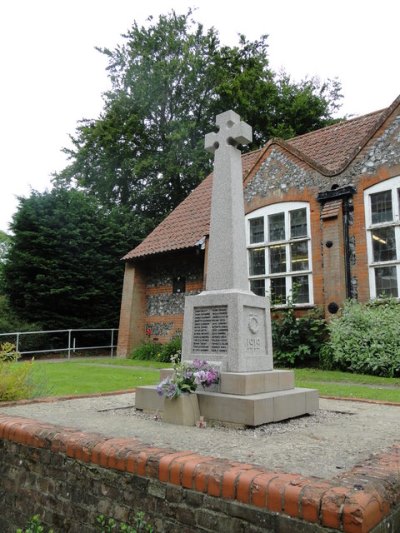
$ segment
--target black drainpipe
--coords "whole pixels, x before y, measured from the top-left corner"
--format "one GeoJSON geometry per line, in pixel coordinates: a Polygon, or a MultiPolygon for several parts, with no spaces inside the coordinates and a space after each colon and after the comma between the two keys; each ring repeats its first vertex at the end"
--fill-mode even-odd
{"type": "Polygon", "coordinates": [[[352,186],[346,186],[341,188],[333,188],[332,190],[319,193],[317,199],[321,204],[325,204],[327,201],[331,201],[337,199],[343,199],[343,214],[344,236],[345,271],[346,285],[346,298],[352,298],[351,271],[351,260],[350,237],[349,231],[350,221],[350,213],[353,209],[353,206],[350,200],[357,190],[352,186]]]}

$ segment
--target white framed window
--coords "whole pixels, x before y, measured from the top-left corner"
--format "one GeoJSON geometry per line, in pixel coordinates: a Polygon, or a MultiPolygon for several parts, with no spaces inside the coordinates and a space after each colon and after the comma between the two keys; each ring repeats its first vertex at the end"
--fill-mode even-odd
{"type": "Polygon", "coordinates": [[[289,297],[297,305],[308,305],[313,304],[312,265],[310,224],[310,213],[309,204],[305,202],[284,202],[259,209],[246,216],[246,233],[250,288],[255,294],[263,296],[268,295],[271,300],[271,304],[275,306],[285,305],[289,297]]]}
{"type": "Polygon", "coordinates": [[[364,191],[364,198],[367,238],[367,244],[370,292],[371,298],[388,297],[399,297],[400,293],[400,176],[385,181],[369,188],[364,191]]]}

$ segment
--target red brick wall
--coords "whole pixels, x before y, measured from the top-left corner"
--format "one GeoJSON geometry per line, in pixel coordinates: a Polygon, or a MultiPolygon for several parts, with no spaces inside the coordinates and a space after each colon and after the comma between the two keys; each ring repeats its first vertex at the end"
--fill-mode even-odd
{"type": "Polygon", "coordinates": [[[139,267],[127,262],[125,268],[124,280],[121,305],[119,329],[118,340],[117,355],[121,357],[126,357],[130,353],[132,346],[139,344],[142,340],[144,336],[145,308],[145,272],[139,267]]]}
{"type": "Polygon", "coordinates": [[[196,294],[203,289],[203,274],[204,252],[197,250],[189,250],[183,252],[167,254],[140,261],[128,262],[126,266],[121,311],[118,350],[118,355],[123,357],[129,355],[134,347],[138,345],[147,338],[160,343],[168,342],[173,336],[181,334],[183,327],[183,316],[184,294],[173,294],[173,279],[178,276],[184,276],[186,280],[186,294],[196,294]],[[150,335],[145,334],[150,330],[150,335]]]}

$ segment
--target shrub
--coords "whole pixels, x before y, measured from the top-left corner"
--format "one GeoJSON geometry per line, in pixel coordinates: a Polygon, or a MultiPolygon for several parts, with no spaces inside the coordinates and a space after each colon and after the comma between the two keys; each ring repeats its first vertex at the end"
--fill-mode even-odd
{"type": "Polygon", "coordinates": [[[321,365],[326,368],[343,370],[353,372],[391,377],[400,376],[400,305],[395,299],[376,301],[365,304],[361,304],[355,301],[347,301],[341,315],[331,320],[329,325],[330,339],[321,355],[321,365]]]}
{"type": "Polygon", "coordinates": [[[0,361],[7,362],[15,362],[21,357],[19,353],[17,351],[16,353],[15,345],[11,343],[7,342],[0,344],[0,361]]]}
{"type": "Polygon", "coordinates": [[[274,362],[277,366],[284,367],[309,366],[318,362],[321,350],[327,338],[327,329],[326,322],[322,319],[314,312],[300,318],[296,318],[295,309],[292,302],[289,300],[287,309],[280,311],[280,317],[272,321],[272,337],[274,353],[274,362]]]}
{"type": "Polygon", "coordinates": [[[145,341],[134,349],[130,356],[131,359],[144,360],[157,360],[157,356],[160,350],[161,344],[150,341],[145,341]]]}
{"type": "Polygon", "coordinates": [[[146,341],[133,350],[132,354],[130,356],[131,359],[142,360],[152,360],[160,362],[171,362],[171,357],[177,354],[180,361],[181,351],[181,336],[176,336],[164,345],[150,341],[146,341]]]}
{"type": "Polygon", "coordinates": [[[10,401],[31,398],[42,394],[45,389],[44,385],[39,383],[33,379],[33,362],[15,363],[5,362],[0,360],[0,401],[10,401]]]}
{"type": "Polygon", "coordinates": [[[178,355],[178,362],[181,358],[182,340],[180,336],[176,336],[170,341],[162,346],[156,359],[161,362],[171,362],[172,357],[178,355]]]}

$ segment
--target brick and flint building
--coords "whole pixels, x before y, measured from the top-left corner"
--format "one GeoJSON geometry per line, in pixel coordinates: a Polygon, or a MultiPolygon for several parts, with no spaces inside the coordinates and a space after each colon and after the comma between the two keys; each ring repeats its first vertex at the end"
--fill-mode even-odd
{"type": "MultiPolygon", "coordinates": [[[[285,141],[277,139],[270,140],[263,148],[243,155],[243,183],[248,259],[249,288],[257,294],[270,297],[272,305],[279,309],[289,297],[293,297],[299,312],[316,308],[327,318],[336,313],[346,299],[355,298],[362,302],[384,295],[398,298],[400,294],[400,96],[389,107],[285,141]]],[[[184,295],[200,293],[205,287],[212,184],[212,173],[138,246],[125,256],[125,273],[121,307],[118,353],[123,357],[148,336],[163,343],[183,329],[184,295]]]]}

